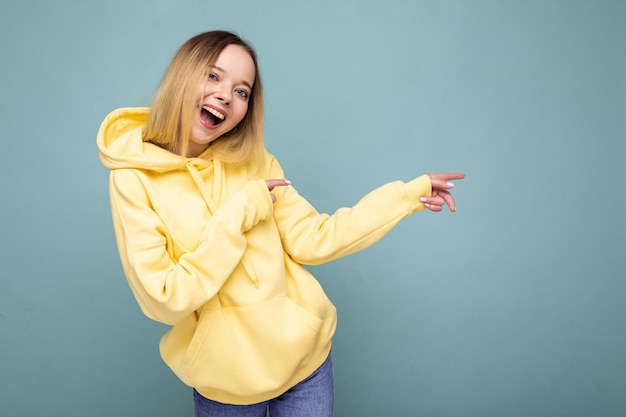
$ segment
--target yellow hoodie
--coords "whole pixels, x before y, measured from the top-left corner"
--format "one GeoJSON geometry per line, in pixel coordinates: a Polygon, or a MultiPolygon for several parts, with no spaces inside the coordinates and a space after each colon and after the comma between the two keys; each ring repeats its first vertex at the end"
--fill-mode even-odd
{"type": "Polygon", "coordinates": [[[102,123],[97,138],[101,161],[110,171],[110,195],[113,220],[122,265],[130,286],[143,312],[152,319],[173,326],[160,341],[161,357],[183,382],[195,388],[204,396],[223,403],[252,404],[276,397],[307,377],[324,362],[329,353],[336,324],[336,310],[317,281],[302,265],[324,263],[366,248],[381,238],[401,220],[424,208],[418,198],[431,193],[430,180],[425,175],[406,183],[398,181],[384,185],[368,194],[352,208],[341,208],[332,215],[318,213],[292,186],[276,187],[274,205],[264,179],[285,178],[280,165],[272,155],[267,153],[262,171],[254,174],[249,167],[200,158],[183,158],[142,140],[141,131],[147,120],[149,108],[126,108],[111,112],[102,123]]]}

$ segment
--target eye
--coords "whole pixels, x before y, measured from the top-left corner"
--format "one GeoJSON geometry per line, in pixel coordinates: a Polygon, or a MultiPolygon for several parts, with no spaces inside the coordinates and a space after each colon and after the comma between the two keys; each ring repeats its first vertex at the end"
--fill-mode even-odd
{"type": "Polygon", "coordinates": [[[209,73],[208,75],[208,79],[215,81],[219,81],[218,76],[214,73],[209,73]]]}
{"type": "Polygon", "coordinates": [[[249,96],[249,94],[247,90],[243,89],[236,89],[235,92],[238,95],[244,98],[248,98],[249,96]]]}

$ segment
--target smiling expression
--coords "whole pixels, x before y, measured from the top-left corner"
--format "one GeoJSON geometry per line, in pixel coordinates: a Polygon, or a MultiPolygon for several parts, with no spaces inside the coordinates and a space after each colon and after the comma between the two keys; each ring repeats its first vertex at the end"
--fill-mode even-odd
{"type": "Polygon", "coordinates": [[[206,149],[210,143],[235,128],[247,113],[250,96],[255,78],[255,65],[252,58],[244,48],[238,45],[231,44],[224,48],[213,65],[207,69],[207,77],[199,85],[197,95],[198,104],[194,113],[190,139],[188,145],[187,157],[196,157],[206,149]]]}

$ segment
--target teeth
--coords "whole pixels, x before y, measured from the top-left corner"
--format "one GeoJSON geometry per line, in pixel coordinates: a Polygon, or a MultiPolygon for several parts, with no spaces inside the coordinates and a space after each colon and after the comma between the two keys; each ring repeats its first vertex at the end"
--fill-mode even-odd
{"type": "Polygon", "coordinates": [[[207,111],[221,120],[224,120],[225,116],[225,115],[214,109],[210,107],[206,106],[202,106],[203,109],[207,111]]]}

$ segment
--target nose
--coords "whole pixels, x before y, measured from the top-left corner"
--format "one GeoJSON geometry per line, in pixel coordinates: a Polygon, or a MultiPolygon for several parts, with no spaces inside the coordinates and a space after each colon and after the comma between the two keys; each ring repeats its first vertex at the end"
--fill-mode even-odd
{"type": "Polygon", "coordinates": [[[223,83],[220,83],[217,87],[215,93],[215,98],[226,104],[230,103],[231,98],[232,98],[229,87],[223,83]]]}

